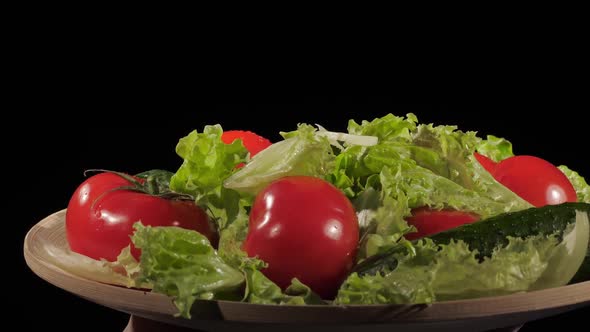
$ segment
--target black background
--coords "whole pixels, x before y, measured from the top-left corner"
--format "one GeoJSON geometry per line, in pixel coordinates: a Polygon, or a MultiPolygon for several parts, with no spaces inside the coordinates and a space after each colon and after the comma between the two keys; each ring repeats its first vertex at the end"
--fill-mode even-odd
{"type": "MultiPolygon", "coordinates": [[[[317,123],[331,130],[345,131],[348,119],[371,119],[390,113],[402,115],[413,111],[421,122],[459,125],[461,129],[478,131],[480,135],[492,134],[508,138],[514,145],[514,153],[536,155],[558,164],[565,164],[590,178],[586,146],[588,141],[587,124],[578,117],[588,110],[588,104],[547,95],[529,99],[461,104],[447,101],[420,104],[403,102],[388,96],[356,97],[335,97],[301,96],[285,98],[262,96],[239,99],[178,99],[171,95],[164,98],[146,94],[138,98],[124,97],[124,91],[91,93],[79,88],[74,97],[64,102],[60,96],[42,96],[52,108],[39,108],[36,115],[26,112],[15,114],[17,118],[6,122],[4,128],[16,127],[19,134],[9,134],[7,138],[8,153],[12,156],[8,174],[19,192],[14,199],[17,219],[8,221],[13,229],[10,244],[16,259],[18,289],[26,290],[25,295],[16,297],[18,311],[34,312],[35,317],[31,324],[42,324],[43,328],[70,331],[94,329],[104,331],[122,331],[129,316],[76,297],[43,281],[29,270],[22,255],[22,244],[26,231],[45,216],[65,207],[71,194],[84,179],[83,170],[91,168],[113,169],[133,173],[154,168],[162,168],[174,171],[181,163],[174,150],[177,140],[195,129],[201,131],[206,124],[220,123],[224,129],[245,129],[252,130],[275,141],[279,139],[278,131],[295,129],[298,122],[317,123]],[[58,114],[61,109],[70,114],[58,114]],[[79,321],[85,322],[82,328],[79,321]]],[[[526,325],[521,331],[535,331],[541,326],[567,326],[571,321],[589,314],[588,308],[526,325]]]]}

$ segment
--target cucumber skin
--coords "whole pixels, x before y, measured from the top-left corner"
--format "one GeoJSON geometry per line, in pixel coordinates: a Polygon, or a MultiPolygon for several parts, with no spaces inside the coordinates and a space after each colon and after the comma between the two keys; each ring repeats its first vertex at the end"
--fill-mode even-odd
{"type": "MultiPolygon", "coordinates": [[[[584,211],[590,215],[590,204],[577,202],[578,203],[564,203],[557,205],[551,205],[498,215],[475,223],[466,225],[430,236],[434,243],[447,244],[453,239],[460,239],[467,243],[471,249],[479,250],[478,259],[489,257],[497,246],[504,246],[508,243],[507,236],[518,237],[524,237],[534,234],[543,234],[548,235],[557,232],[560,239],[565,227],[575,221],[576,210],[584,211]]],[[[580,268],[569,284],[590,280],[590,243],[588,251],[580,268]]]]}
{"type": "MultiPolygon", "coordinates": [[[[575,222],[576,210],[584,211],[590,215],[590,204],[577,202],[575,203],[564,203],[557,205],[552,205],[513,212],[505,213],[470,224],[465,225],[429,236],[436,244],[447,244],[452,240],[462,240],[467,243],[471,250],[478,249],[478,259],[482,260],[486,257],[490,257],[496,247],[508,245],[508,236],[525,238],[532,235],[543,234],[547,235],[557,233],[560,240],[564,230],[570,223],[575,222]]],[[[391,255],[401,248],[394,247],[387,252],[380,255],[376,255],[369,258],[355,267],[354,271],[360,274],[374,274],[384,268],[390,268],[394,266],[391,255]]],[[[582,264],[575,276],[571,279],[570,284],[590,280],[590,243],[588,251],[582,264]]]]}
{"type": "Polygon", "coordinates": [[[467,243],[471,250],[478,249],[478,260],[491,256],[495,248],[504,246],[508,244],[508,236],[524,238],[533,235],[548,235],[556,233],[560,240],[566,227],[575,221],[577,209],[590,213],[590,204],[584,203],[563,203],[558,205],[550,205],[497,215],[471,224],[466,224],[459,227],[435,234],[429,237],[437,244],[447,244],[452,240],[461,240],[467,243]]]}

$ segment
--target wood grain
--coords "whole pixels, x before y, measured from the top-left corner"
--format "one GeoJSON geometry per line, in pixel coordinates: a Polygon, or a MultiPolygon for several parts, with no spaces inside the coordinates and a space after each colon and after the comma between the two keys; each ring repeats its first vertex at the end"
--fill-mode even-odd
{"type": "Polygon", "coordinates": [[[197,301],[193,307],[191,320],[173,317],[177,311],[170,298],[163,295],[99,282],[68,273],[54,264],[45,249],[48,244],[67,249],[64,225],[65,209],[47,217],[30,229],[24,241],[24,257],[31,270],[41,278],[64,290],[101,305],[137,316],[176,325],[207,330],[238,328],[242,331],[254,330],[259,331],[281,329],[285,331],[305,329],[309,331],[324,330],[327,326],[336,327],[342,331],[390,331],[394,328],[398,331],[462,330],[481,331],[516,325],[590,305],[590,281],[551,289],[501,296],[467,300],[440,302],[430,305],[313,306],[294,306],[262,305],[223,301],[197,301]]]}

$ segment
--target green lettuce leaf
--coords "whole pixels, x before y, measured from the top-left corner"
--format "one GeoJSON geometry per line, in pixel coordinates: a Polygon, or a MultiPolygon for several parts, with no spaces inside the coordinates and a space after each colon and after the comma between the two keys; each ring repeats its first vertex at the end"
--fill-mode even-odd
{"type": "Polygon", "coordinates": [[[411,214],[407,205],[404,200],[396,200],[391,197],[387,196],[383,198],[383,204],[370,215],[370,220],[366,228],[361,228],[363,233],[359,242],[359,249],[358,258],[363,259],[389,249],[393,246],[404,243],[408,243],[403,236],[408,233],[416,231],[416,228],[408,225],[404,218],[411,214]]]}
{"type": "Polygon", "coordinates": [[[355,197],[366,189],[369,181],[385,167],[396,168],[399,164],[403,164],[405,169],[410,169],[416,166],[424,168],[438,176],[445,178],[469,190],[474,191],[480,195],[502,204],[512,205],[506,210],[512,210],[530,207],[528,203],[496,181],[473,157],[476,147],[483,141],[473,132],[464,132],[457,130],[456,126],[415,125],[416,120],[415,116],[411,116],[411,121],[389,115],[388,116],[358,125],[353,125],[349,130],[356,133],[380,135],[380,142],[376,145],[368,147],[351,146],[340,153],[335,160],[335,166],[332,172],[327,178],[350,197],[355,197]]]}
{"type": "Polygon", "coordinates": [[[337,305],[364,304],[395,304],[418,303],[430,303],[434,302],[434,295],[430,285],[431,272],[426,269],[421,270],[425,273],[420,273],[416,270],[405,276],[403,271],[398,273],[394,276],[383,276],[379,274],[361,277],[356,273],[351,274],[342,286],[334,302],[337,305]]]}
{"type": "Polygon", "coordinates": [[[230,144],[226,144],[220,139],[223,131],[220,125],[205,126],[203,133],[199,133],[195,130],[185,137],[180,139],[176,147],[177,154],[183,158],[183,163],[170,180],[170,187],[173,191],[190,194],[195,197],[196,203],[204,208],[215,222],[220,230],[226,227],[238,218],[243,218],[246,213],[245,208],[251,204],[252,197],[241,195],[237,192],[222,186],[224,180],[236,171],[236,165],[247,161],[248,153],[241,140],[236,140],[230,144]]]}
{"type": "Polygon", "coordinates": [[[273,282],[269,279],[258,269],[246,269],[248,288],[246,301],[250,303],[265,304],[282,304],[293,305],[316,304],[326,304],[323,300],[308,287],[295,278],[293,279],[291,284],[284,292],[273,282]]]}
{"type": "Polygon", "coordinates": [[[353,120],[349,120],[348,127],[348,133],[355,135],[374,136],[378,137],[379,142],[387,141],[410,142],[412,134],[416,129],[417,117],[412,113],[408,113],[405,118],[389,114],[371,121],[364,120],[359,124],[353,120]]]}
{"type": "Polygon", "coordinates": [[[436,245],[429,241],[421,241],[414,247],[416,254],[405,253],[398,255],[397,267],[390,273],[360,276],[356,273],[352,274],[341,287],[335,301],[338,304],[384,304],[429,303],[437,301],[472,298],[495,295],[501,295],[530,290],[549,268],[549,262],[559,242],[558,237],[534,236],[526,239],[511,238],[507,246],[494,252],[491,258],[487,258],[481,262],[476,258],[477,251],[471,251],[463,241],[454,241],[446,245],[436,245]]]}
{"type": "Polygon", "coordinates": [[[335,303],[346,304],[430,303],[436,301],[474,298],[488,296],[502,295],[561,286],[569,282],[583,263],[587,250],[590,226],[587,211],[576,211],[575,222],[569,224],[562,232],[558,231],[549,235],[540,233],[523,237],[507,237],[507,242],[496,247],[487,255],[480,255],[478,250],[472,250],[467,243],[461,240],[452,240],[445,244],[436,244],[429,237],[415,242],[411,246],[399,244],[391,248],[387,255],[377,260],[366,261],[358,265],[340,288],[335,303]]]}
{"type": "Polygon", "coordinates": [[[425,125],[423,124],[418,126],[416,133],[413,136],[410,148],[412,152],[411,158],[420,166],[429,169],[436,174],[449,179],[469,189],[473,189],[474,186],[470,166],[469,159],[473,154],[475,147],[481,139],[476,136],[475,132],[465,132],[458,130],[456,126],[447,126],[443,125],[434,127],[432,124],[425,125]]]}
{"type": "Polygon", "coordinates": [[[320,297],[314,293],[305,285],[298,280],[294,279],[291,285],[284,292],[260,271],[268,266],[265,262],[257,258],[250,257],[241,249],[248,232],[248,219],[241,218],[237,220],[221,232],[218,251],[223,260],[233,267],[243,272],[246,282],[245,292],[242,300],[250,303],[269,304],[321,304],[323,303],[320,297]]]}
{"type": "Polygon", "coordinates": [[[514,156],[511,142],[503,138],[500,138],[493,135],[487,135],[487,139],[480,142],[477,146],[477,152],[488,157],[494,161],[498,162],[507,158],[514,156]]]}
{"type": "Polygon", "coordinates": [[[199,133],[195,130],[185,137],[180,139],[176,147],[177,154],[185,160],[179,170],[171,178],[171,189],[192,194],[196,197],[197,201],[206,196],[220,186],[222,180],[228,177],[235,169],[236,165],[245,161],[248,153],[241,140],[237,140],[230,144],[225,144],[221,139],[223,131],[220,125],[206,126],[203,133],[199,133]]]}
{"type": "Polygon", "coordinates": [[[368,229],[365,242],[361,243],[360,258],[365,258],[387,249],[398,242],[402,236],[414,230],[408,227],[404,219],[410,215],[413,208],[428,206],[434,209],[452,208],[456,210],[477,213],[481,218],[485,218],[506,212],[527,209],[530,205],[511,192],[505,193],[502,186],[498,192],[505,195],[490,196],[487,192],[479,192],[468,189],[445,177],[440,176],[425,168],[418,166],[411,159],[388,160],[390,167],[384,166],[379,174],[379,180],[383,205],[374,215],[373,222],[377,226],[368,229]]]}
{"type": "Polygon", "coordinates": [[[49,262],[70,273],[87,279],[107,284],[117,285],[127,287],[133,287],[145,289],[151,289],[152,285],[148,283],[138,280],[139,274],[139,264],[131,254],[129,246],[125,247],[118,256],[116,261],[110,262],[105,259],[97,260],[73,251],[68,247],[58,246],[52,243],[44,243],[43,249],[47,254],[49,262]]]}
{"type": "Polygon", "coordinates": [[[413,159],[417,165],[430,170],[437,175],[448,179],[467,189],[472,190],[484,198],[490,199],[498,203],[506,205],[505,212],[519,210],[531,207],[531,205],[507,188],[496,181],[491,174],[482,167],[473,155],[477,146],[481,143],[481,139],[476,136],[475,132],[462,132],[455,126],[444,126],[420,125],[417,130],[412,143],[422,149],[414,148],[413,159]]]}
{"type": "MultiPolygon", "coordinates": [[[[131,280],[135,281],[138,277],[141,271],[139,262],[135,258],[131,253],[131,246],[129,245],[122,249],[115,262],[110,263],[110,266],[116,271],[127,276],[131,280]]],[[[132,282],[128,287],[134,286],[132,282]]]]}
{"type": "Polygon", "coordinates": [[[335,299],[334,304],[393,304],[416,303],[432,303],[436,299],[432,285],[435,275],[434,267],[436,262],[437,248],[430,243],[426,245],[403,245],[399,244],[394,247],[387,259],[381,261],[377,266],[370,264],[368,269],[364,267],[359,271],[356,267],[354,272],[349,276],[341,286],[335,299]]]}
{"type": "Polygon", "coordinates": [[[233,174],[223,182],[226,188],[254,195],[271,182],[281,177],[298,175],[313,176],[323,178],[333,167],[334,156],[330,142],[327,138],[321,135],[316,135],[316,128],[302,123],[295,132],[282,133],[285,139],[272,145],[259,153],[239,171],[233,174]]]}
{"type": "MultiPolygon", "coordinates": [[[[364,223],[363,236],[359,258],[363,259],[396,244],[408,229],[404,225],[404,218],[409,217],[413,208],[427,206],[436,209],[448,208],[475,213],[484,218],[505,212],[522,210],[531,207],[529,203],[496,181],[477,161],[473,155],[477,147],[483,141],[473,132],[465,132],[458,130],[456,126],[438,126],[418,124],[415,115],[409,115],[406,119],[390,115],[371,121],[364,121],[359,125],[353,121],[349,122],[349,132],[356,134],[379,136],[379,143],[370,147],[349,146],[336,156],[333,170],[326,178],[353,200],[359,200],[367,190],[374,190],[381,193],[381,201],[379,205],[387,206],[383,209],[394,212],[376,214],[376,208],[360,211],[364,223]],[[392,202],[384,202],[386,197],[393,198],[392,202]],[[370,227],[371,222],[376,225],[370,227]]],[[[488,138],[499,146],[506,150],[505,142],[488,138]]]]}
{"type": "Polygon", "coordinates": [[[190,310],[195,300],[200,299],[216,299],[239,300],[245,280],[244,273],[224,262],[210,244],[206,237],[197,232],[176,227],[147,227],[138,222],[134,225],[135,231],[132,240],[135,246],[142,250],[140,261],[140,268],[141,274],[138,279],[153,285],[153,291],[165,294],[174,298],[174,303],[183,317],[190,318],[190,310]]]}
{"type": "MultiPolygon", "coordinates": [[[[405,201],[408,209],[426,206],[436,209],[449,208],[461,211],[473,212],[484,218],[512,210],[510,205],[495,200],[473,190],[468,189],[447,178],[437,175],[426,169],[416,165],[409,165],[403,162],[398,164],[396,168],[384,167],[380,174],[380,179],[383,195],[393,198],[398,201],[405,201]]],[[[515,209],[522,209],[529,205],[523,205],[515,209]]]]}
{"type": "MultiPolygon", "coordinates": [[[[585,179],[575,171],[569,169],[566,165],[557,166],[566,176],[572,184],[576,192],[577,197],[579,202],[590,203],[590,185],[588,185],[585,179]]],[[[584,264],[582,266],[578,272],[574,277],[571,282],[580,282],[590,280],[590,242],[589,242],[585,260],[584,264]]]]}
{"type": "Polygon", "coordinates": [[[590,185],[588,185],[585,179],[575,171],[571,170],[566,165],[557,166],[567,177],[572,184],[576,192],[579,203],[580,202],[590,203],[590,185]]]}
{"type": "Polygon", "coordinates": [[[247,217],[241,217],[220,232],[218,251],[219,255],[229,264],[237,268],[241,266],[247,258],[246,253],[241,249],[243,242],[246,238],[248,231],[248,218],[247,217]]]}
{"type": "Polygon", "coordinates": [[[334,167],[330,173],[326,175],[326,179],[343,191],[348,197],[353,198],[363,192],[367,187],[367,183],[369,177],[379,173],[381,164],[377,163],[375,169],[371,169],[365,164],[368,153],[372,152],[371,156],[380,155],[379,152],[385,143],[389,143],[386,152],[381,154],[391,153],[391,155],[382,160],[397,159],[404,157],[409,157],[408,147],[411,142],[413,134],[417,127],[417,117],[410,112],[405,118],[389,114],[371,121],[364,120],[359,124],[351,119],[348,124],[348,132],[353,135],[358,135],[373,136],[377,137],[379,143],[375,146],[369,147],[354,145],[349,145],[337,155],[334,161],[334,167]]]}

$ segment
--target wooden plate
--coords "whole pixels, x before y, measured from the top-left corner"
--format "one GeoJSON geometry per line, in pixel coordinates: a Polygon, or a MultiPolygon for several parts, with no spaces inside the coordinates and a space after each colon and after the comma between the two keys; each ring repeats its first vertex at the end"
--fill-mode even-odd
{"type": "Polygon", "coordinates": [[[193,307],[192,319],[175,318],[176,309],[168,296],[102,283],[69,273],[58,267],[45,249],[48,244],[67,249],[64,225],[65,209],[49,216],[30,229],[24,241],[24,256],[31,270],[49,283],[88,300],[107,307],[141,317],[176,325],[206,330],[238,328],[242,331],[289,330],[324,331],[328,327],[336,327],[340,331],[412,331],[451,330],[482,331],[516,325],[590,305],[590,281],[546,290],[470,300],[440,302],[430,305],[313,306],[294,306],[262,305],[223,301],[197,301],[193,307]]]}

